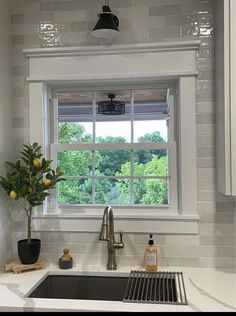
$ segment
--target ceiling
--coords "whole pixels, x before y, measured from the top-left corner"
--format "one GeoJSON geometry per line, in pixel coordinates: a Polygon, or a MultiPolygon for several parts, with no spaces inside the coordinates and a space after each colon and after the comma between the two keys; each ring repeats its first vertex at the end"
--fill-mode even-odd
{"type": "MultiPolygon", "coordinates": [[[[167,98],[168,88],[161,88],[159,89],[152,89],[138,90],[134,90],[134,102],[166,102],[167,98]]],[[[70,91],[63,91],[58,94],[59,103],[64,105],[69,104],[91,104],[93,96],[92,92],[70,91]]],[[[108,94],[115,93],[116,99],[121,101],[130,102],[131,98],[131,90],[120,90],[116,91],[112,90],[106,90],[102,91],[96,91],[96,100],[97,102],[108,99],[108,94]]]]}
{"type": "MultiPolygon", "coordinates": [[[[119,115],[106,115],[98,114],[96,120],[123,120],[130,119],[131,108],[130,106],[133,92],[134,112],[135,117],[140,119],[144,115],[154,116],[162,118],[162,119],[168,115],[168,104],[167,100],[168,92],[168,88],[160,88],[156,89],[148,89],[130,90],[110,90],[96,91],[96,104],[100,101],[109,100],[108,95],[111,94],[115,94],[114,100],[125,101],[125,114],[119,115]]],[[[58,105],[59,122],[74,122],[91,121],[93,113],[93,92],[83,91],[61,91],[58,95],[58,105]]]]}

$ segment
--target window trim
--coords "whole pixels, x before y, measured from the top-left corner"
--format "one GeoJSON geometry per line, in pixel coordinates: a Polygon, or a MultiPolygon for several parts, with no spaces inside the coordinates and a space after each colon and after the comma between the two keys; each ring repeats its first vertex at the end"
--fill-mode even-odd
{"type": "MultiPolygon", "coordinates": [[[[30,142],[37,141],[43,145],[44,154],[48,155],[49,151],[48,135],[44,134],[47,113],[46,106],[47,101],[46,96],[50,85],[63,85],[73,82],[101,84],[108,80],[112,83],[119,81],[124,84],[130,80],[140,83],[171,80],[178,83],[178,105],[180,109],[178,113],[178,125],[176,129],[179,135],[178,157],[179,163],[178,169],[181,180],[179,184],[180,188],[180,197],[179,214],[169,212],[164,214],[146,216],[118,215],[114,208],[114,215],[116,219],[116,229],[131,232],[151,231],[159,233],[185,233],[196,234],[198,230],[197,197],[196,139],[195,104],[196,91],[195,84],[196,70],[195,53],[199,45],[199,41],[186,42],[155,44],[131,45],[118,45],[109,49],[98,47],[74,48],[34,49],[24,50],[29,63],[29,75],[27,79],[29,84],[30,132],[30,142]],[[100,67],[105,62],[108,70],[101,74],[100,67]],[[87,72],[91,65],[92,70],[87,72]]],[[[100,210],[100,215],[90,214],[69,215],[65,216],[51,215],[44,215],[41,208],[38,214],[33,220],[33,229],[40,230],[99,231],[100,222],[103,210],[100,210]]]]}

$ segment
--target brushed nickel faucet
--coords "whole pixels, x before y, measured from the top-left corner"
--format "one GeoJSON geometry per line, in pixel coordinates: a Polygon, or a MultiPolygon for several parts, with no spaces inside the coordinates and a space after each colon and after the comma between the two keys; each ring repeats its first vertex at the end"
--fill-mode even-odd
{"type": "Polygon", "coordinates": [[[116,249],[124,247],[124,243],[122,241],[122,237],[123,233],[121,231],[120,234],[120,240],[119,242],[115,242],[114,228],[114,220],[112,208],[110,206],[106,206],[104,210],[102,222],[101,229],[99,237],[99,240],[104,240],[108,241],[108,253],[107,270],[115,270],[117,269],[116,256],[116,249]]]}

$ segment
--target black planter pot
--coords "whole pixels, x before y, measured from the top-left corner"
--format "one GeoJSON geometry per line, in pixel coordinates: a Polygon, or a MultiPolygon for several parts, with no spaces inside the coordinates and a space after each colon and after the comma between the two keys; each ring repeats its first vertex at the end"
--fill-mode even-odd
{"type": "Polygon", "coordinates": [[[27,243],[27,239],[22,239],[24,240],[19,240],[17,244],[18,248],[18,255],[20,260],[22,264],[31,264],[36,263],[39,257],[41,245],[41,240],[37,239],[31,239],[31,243],[29,244],[27,243]]]}

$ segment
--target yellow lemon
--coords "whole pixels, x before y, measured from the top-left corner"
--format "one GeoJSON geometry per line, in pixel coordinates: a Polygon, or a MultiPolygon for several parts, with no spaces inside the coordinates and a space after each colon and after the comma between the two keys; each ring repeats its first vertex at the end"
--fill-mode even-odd
{"type": "Polygon", "coordinates": [[[29,194],[30,193],[32,193],[32,188],[30,186],[28,189],[29,194]]]}
{"type": "Polygon", "coordinates": [[[33,165],[37,168],[39,168],[41,166],[41,162],[40,159],[36,158],[34,158],[33,161],[33,165]]]}
{"type": "Polygon", "coordinates": [[[10,197],[13,199],[16,199],[17,195],[17,194],[13,189],[10,193],[10,197]]]}
{"type": "Polygon", "coordinates": [[[50,186],[51,182],[51,180],[49,179],[44,179],[43,182],[45,186],[50,186]]]}

